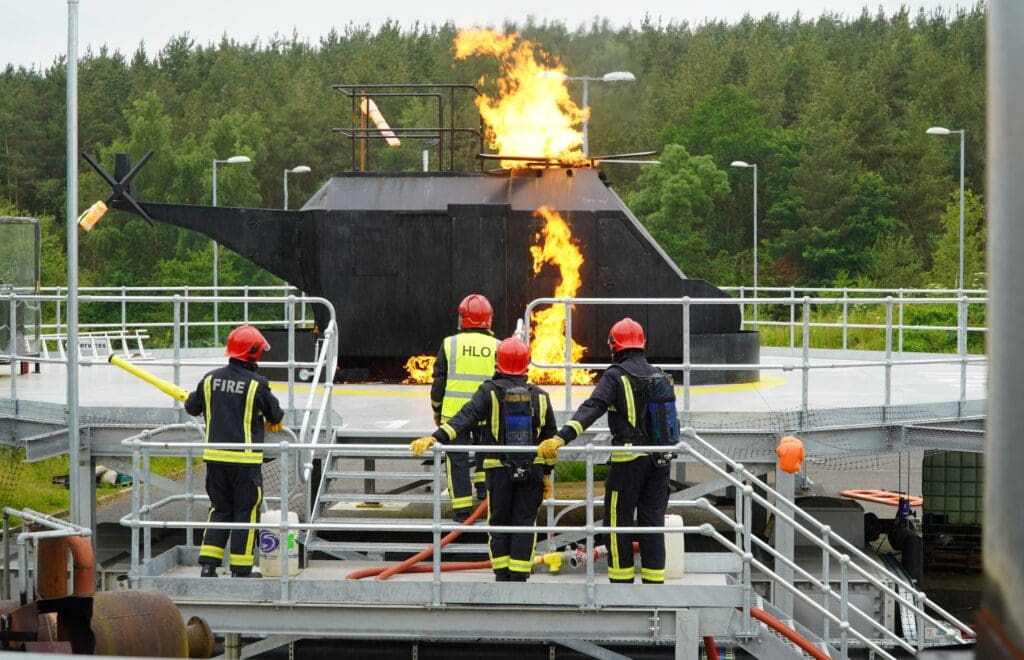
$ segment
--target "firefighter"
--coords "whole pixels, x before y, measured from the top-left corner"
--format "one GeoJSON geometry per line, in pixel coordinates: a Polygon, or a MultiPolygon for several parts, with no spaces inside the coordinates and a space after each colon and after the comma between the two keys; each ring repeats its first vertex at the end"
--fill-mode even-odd
{"type": "MultiPolygon", "coordinates": [[[[431,400],[435,425],[439,427],[455,416],[482,383],[494,373],[497,341],[491,330],[493,310],[487,298],[480,294],[469,294],[458,305],[459,332],[444,339],[434,364],[431,400]]],[[[454,522],[464,522],[473,508],[473,486],[476,485],[479,500],[484,498],[484,472],[478,468],[470,477],[470,455],[464,451],[446,454],[447,487],[450,495],[454,522]]],[[[465,429],[454,443],[464,445],[474,444],[479,436],[479,429],[465,429]]]]}
{"type": "MultiPolygon", "coordinates": [[[[256,523],[262,498],[262,452],[254,446],[264,443],[264,431],[277,432],[283,427],[283,412],[265,377],[256,373],[258,360],[270,346],[256,327],[244,325],[233,330],[226,339],[227,365],[206,373],[185,403],[185,410],[193,416],[204,415],[206,420],[205,440],[209,443],[238,443],[239,449],[204,449],[203,456],[206,466],[206,489],[211,503],[209,522],[256,523]]],[[[230,570],[233,577],[259,577],[252,572],[256,529],[218,529],[211,527],[205,530],[199,556],[202,577],[217,577],[217,567],[221,562],[230,536],[230,570]]]]}
{"type": "MultiPolygon", "coordinates": [[[[557,427],[548,394],[538,386],[528,383],[526,375],[530,359],[529,347],[521,340],[514,337],[502,340],[497,349],[496,372],[478,388],[469,401],[456,415],[440,426],[432,435],[414,440],[410,445],[411,452],[418,457],[436,442],[455,443],[462,432],[482,424],[481,445],[534,446],[555,433],[557,427]]],[[[555,460],[545,461],[532,452],[477,454],[484,467],[489,510],[488,524],[520,527],[534,525],[543,498],[550,494],[549,475],[555,460]]],[[[493,532],[489,541],[492,568],[498,581],[526,582],[531,572],[536,533],[503,533],[493,532]]]]}
{"type": "MultiPolygon", "coordinates": [[[[638,394],[639,384],[648,379],[669,377],[646,360],[644,331],[640,324],[629,318],[623,318],[612,326],[608,339],[614,364],[603,374],[590,397],[580,405],[569,422],[560,429],[555,437],[545,441],[538,447],[538,456],[548,460],[556,458],[558,448],[573,440],[607,412],[609,428],[613,436],[610,468],[606,479],[603,522],[605,526],[663,527],[669,492],[670,467],[667,454],[630,451],[629,446],[655,444],[643,432],[641,416],[646,407],[638,394]]],[[[633,583],[636,574],[633,555],[633,537],[629,534],[610,533],[604,541],[608,551],[610,581],[614,583],[633,583]]],[[[664,535],[659,534],[637,534],[641,558],[642,583],[664,583],[665,552],[664,535]]],[[[678,443],[678,420],[675,416],[674,393],[669,379],[672,402],[666,405],[669,409],[667,424],[674,425],[674,439],[678,443]]],[[[670,438],[664,444],[673,444],[670,438]]]]}

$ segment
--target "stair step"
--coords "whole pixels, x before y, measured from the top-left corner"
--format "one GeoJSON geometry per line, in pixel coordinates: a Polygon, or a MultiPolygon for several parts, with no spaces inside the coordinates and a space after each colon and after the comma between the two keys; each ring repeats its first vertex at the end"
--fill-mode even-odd
{"type": "MultiPolygon", "coordinates": [[[[345,515],[345,512],[335,512],[335,514],[321,516],[314,518],[313,523],[348,523],[360,525],[375,524],[383,526],[396,527],[407,525],[430,525],[433,521],[428,517],[385,517],[372,515],[374,509],[365,509],[362,511],[370,515],[345,515]]],[[[484,520],[477,520],[477,526],[469,526],[465,531],[473,532],[477,531],[478,527],[483,525],[484,520]]],[[[442,513],[442,523],[454,524],[448,514],[442,513]]]]}
{"type": "Polygon", "coordinates": [[[375,480],[431,480],[433,476],[426,472],[392,472],[360,470],[344,471],[331,470],[324,473],[325,479],[360,478],[371,478],[375,480]]]}
{"type": "MultiPolygon", "coordinates": [[[[398,502],[407,504],[415,502],[426,503],[430,503],[434,501],[433,495],[412,495],[407,493],[401,494],[371,493],[327,493],[319,495],[319,502],[324,503],[359,502],[398,502]]],[[[442,506],[448,501],[448,498],[442,498],[442,506]]]]}

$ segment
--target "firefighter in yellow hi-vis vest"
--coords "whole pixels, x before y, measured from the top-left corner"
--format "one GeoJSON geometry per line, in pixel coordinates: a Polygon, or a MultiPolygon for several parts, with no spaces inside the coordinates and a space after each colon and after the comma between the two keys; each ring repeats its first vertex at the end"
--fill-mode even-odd
{"type": "MultiPolygon", "coordinates": [[[[239,449],[205,449],[203,455],[206,466],[206,488],[211,504],[208,522],[256,523],[262,498],[262,453],[257,446],[263,443],[265,430],[273,432],[281,430],[284,414],[275,395],[270,391],[267,379],[255,372],[258,360],[270,346],[256,327],[243,325],[229,333],[226,349],[230,363],[206,374],[185,402],[185,410],[193,416],[204,415],[206,422],[206,443],[238,443],[239,449]]],[[[233,577],[252,577],[255,529],[220,529],[210,527],[205,530],[199,556],[202,577],[217,577],[216,567],[222,563],[226,545],[230,536],[230,570],[233,577]]]]}
{"type": "MultiPolygon", "coordinates": [[[[493,310],[487,298],[479,294],[472,294],[465,297],[458,307],[460,332],[444,339],[434,365],[431,398],[435,425],[439,426],[454,417],[482,383],[494,374],[497,342],[491,330],[493,310]]],[[[473,508],[473,484],[476,483],[479,491],[483,490],[484,473],[480,469],[470,479],[469,454],[464,452],[446,453],[448,484],[455,522],[464,522],[473,508]]],[[[459,435],[452,443],[462,445],[475,444],[478,435],[477,428],[459,435]]]]}

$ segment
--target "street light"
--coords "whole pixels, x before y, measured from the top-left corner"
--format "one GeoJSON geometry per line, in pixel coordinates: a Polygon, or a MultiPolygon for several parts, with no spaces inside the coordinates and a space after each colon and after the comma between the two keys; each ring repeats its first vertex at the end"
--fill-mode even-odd
{"type": "MultiPolygon", "coordinates": [[[[605,82],[631,82],[636,80],[635,75],[627,71],[613,71],[597,77],[591,76],[570,76],[561,71],[553,70],[546,70],[539,73],[542,77],[559,79],[569,81],[583,81],[583,88],[582,107],[588,108],[588,85],[590,81],[605,82]]],[[[582,148],[584,157],[589,154],[588,124],[589,116],[583,120],[583,144],[582,148]]]]}
{"type": "Polygon", "coordinates": [[[311,172],[311,168],[305,165],[301,165],[292,168],[283,170],[284,203],[283,209],[288,210],[288,199],[289,195],[288,184],[288,173],[298,174],[311,172]]]}
{"type": "Polygon", "coordinates": [[[926,133],[930,135],[935,135],[944,136],[952,134],[959,134],[960,138],[960,189],[959,212],[959,260],[958,283],[957,288],[959,292],[965,288],[964,269],[964,159],[965,129],[953,130],[942,127],[934,126],[927,129],[926,133]]]}
{"type": "MultiPolygon", "coordinates": [[[[736,160],[731,163],[731,167],[746,168],[753,168],[753,290],[755,301],[756,301],[758,294],[758,226],[757,203],[757,164],[751,164],[741,160],[736,160]]],[[[754,322],[756,326],[758,319],[758,304],[755,302],[754,307],[754,322]]]]}
{"type": "MultiPolygon", "coordinates": [[[[214,345],[219,345],[218,304],[216,299],[218,286],[218,244],[216,240],[213,240],[213,283],[214,309],[213,317],[214,331],[214,345]]],[[[240,155],[230,157],[226,159],[214,159],[212,170],[212,206],[217,207],[217,164],[240,164],[252,162],[249,157],[240,155]]]]}

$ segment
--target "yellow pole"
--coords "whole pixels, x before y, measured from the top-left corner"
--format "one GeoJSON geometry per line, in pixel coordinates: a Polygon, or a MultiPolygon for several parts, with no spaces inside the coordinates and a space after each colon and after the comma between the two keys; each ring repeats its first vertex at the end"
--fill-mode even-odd
{"type": "Polygon", "coordinates": [[[108,362],[116,366],[153,385],[170,396],[184,403],[190,394],[185,389],[175,384],[160,378],[134,365],[115,355],[109,355],[108,362]]]}

